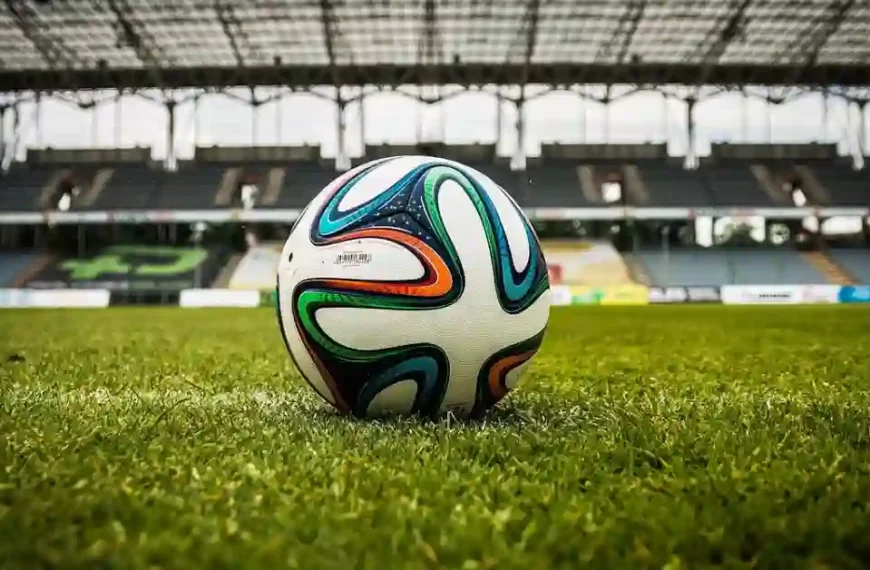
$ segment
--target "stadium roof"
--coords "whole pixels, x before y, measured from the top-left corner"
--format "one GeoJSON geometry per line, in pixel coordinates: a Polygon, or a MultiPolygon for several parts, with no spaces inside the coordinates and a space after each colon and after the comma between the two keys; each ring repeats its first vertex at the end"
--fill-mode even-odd
{"type": "Polygon", "coordinates": [[[863,0],[178,0],[6,0],[0,12],[0,91],[114,88],[285,85],[302,88],[315,85],[486,84],[538,83],[556,85],[591,83],[666,84],[870,85],[870,2],[863,0]]]}

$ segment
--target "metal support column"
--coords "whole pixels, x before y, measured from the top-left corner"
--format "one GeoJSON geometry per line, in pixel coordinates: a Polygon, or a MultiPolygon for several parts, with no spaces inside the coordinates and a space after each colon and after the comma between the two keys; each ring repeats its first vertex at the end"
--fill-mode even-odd
{"type": "Polygon", "coordinates": [[[200,125],[200,121],[199,108],[200,100],[203,95],[202,93],[199,93],[194,96],[193,103],[194,107],[193,112],[193,136],[194,148],[199,145],[200,125]]]}
{"type": "Polygon", "coordinates": [[[359,112],[360,144],[362,156],[366,157],[366,132],[365,109],[365,104],[366,98],[364,93],[361,88],[361,92],[359,100],[359,112]]]}
{"type": "Polygon", "coordinates": [[[114,145],[115,149],[120,149],[122,145],[121,136],[122,138],[122,120],[123,108],[122,103],[123,95],[123,91],[119,91],[115,100],[114,133],[114,145]]]}
{"type": "Polygon", "coordinates": [[[165,106],[167,111],[168,121],[166,136],[166,159],[165,163],[167,168],[174,170],[176,166],[174,145],[175,139],[176,113],[177,102],[172,99],[167,99],[165,102],[165,106]]]}
{"type": "Polygon", "coordinates": [[[859,122],[860,126],[859,133],[859,139],[861,146],[861,153],[862,157],[868,156],[868,149],[870,149],[870,130],[868,130],[867,120],[867,112],[868,104],[870,104],[870,99],[865,99],[860,102],[859,113],[859,122]]]}
{"type": "Polygon", "coordinates": [[[342,98],[339,91],[336,98],[336,137],[337,142],[336,147],[335,166],[336,170],[344,171],[349,169],[346,159],[347,157],[345,141],[345,115],[346,103],[342,98]]]}
{"type": "Polygon", "coordinates": [[[258,142],[258,121],[260,105],[260,101],[256,97],[255,88],[251,87],[250,92],[251,118],[251,146],[256,146],[258,142]]]}
{"type": "Polygon", "coordinates": [[[98,148],[99,136],[99,127],[98,106],[99,104],[96,100],[92,101],[90,108],[92,113],[91,120],[91,148],[98,148]]]}
{"type": "Polygon", "coordinates": [[[686,167],[693,169],[697,167],[695,132],[694,109],[697,100],[693,95],[686,98],[687,142],[688,146],[686,156],[686,167]]]}
{"type": "Polygon", "coordinates": [[[285,99],[282,95],[275,102],[275,112],[276,134],[276,144],[280,146],[283,144],[283,129],[282,125],[283,121],[283,114],[282,110],[285,99]]]}
{"type": "Polygon", "coordinates": [[[502,101],[500,97],[500,91],[498,88],[494,98],[495,104],[495,146],[497,151],[501,142],[503,128],[502,105],[502,101]]]}
{"type": "Polygon", "coordinates": [[[6,139],[5,135],[6,131],[5,126],[5,121],[6,113],[9,107],[6,103],[2,103],[4,104],[0,104],[0,165],[6,164],[5,163],[6,143],[6,139]]]}
{"type": "Polygon", "coordinates": [[[516,100],[517,117],[516,124],[516,145],[514,163],[517,170],[526,170],[525,141],[525,124],[524,111],[525,101],[524,97],[526,88],[522,87],[521,90],[520,98],[516,100]]]}
{"type": "Polygon", "coordinates": [[[669,102],[667,94],[661,91],[662,101],[662,139],[667,148],[670,137],[669,112],[669,102]]]}
{"type": "Polygon", "coordinates": [[[42,113],[43,109],[42,104],[42,92],[37,90],[35,97],[34,121],[35,125],[35,140],[37,148],[43,148],[42,113]]]}

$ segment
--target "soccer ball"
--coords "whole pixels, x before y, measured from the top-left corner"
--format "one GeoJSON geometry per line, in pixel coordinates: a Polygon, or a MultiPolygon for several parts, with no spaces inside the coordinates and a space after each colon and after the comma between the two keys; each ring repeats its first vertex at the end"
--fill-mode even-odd
{"type": "Polygon", "coordinates": [[[339,176],[302,211],[285,244],[278,269],[277,314],[286,345],[297,368],[314,390],[341,411],[361,417],[394,414],[441,415],[449,411],[458,416],[478,415],[495,405],[513,386],[541,344],[549,316],[548,273],[537,237],[525,216],[508,194],[487,176],[458,162],[423,156],[403,156],[371,161],[339,176]]]}

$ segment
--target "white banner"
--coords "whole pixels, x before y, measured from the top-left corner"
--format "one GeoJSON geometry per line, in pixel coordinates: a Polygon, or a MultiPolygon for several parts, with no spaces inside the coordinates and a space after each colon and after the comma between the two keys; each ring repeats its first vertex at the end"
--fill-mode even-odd
{"type": "Polygon", "coordinates": [[[837,285],[808,285],[801,288],[799,292],[799,303],[814,304],[827,304],[838,303],[841,286],[837,285]]]}
{"type": "Polygon", "coordinates": [[[688,299],[688,294],[686,288],[682,287],[667,287],[663,288],[659,287],[653,287],[649,289],[649,302],[653,304],[672,303],[685,303],[688,299]]]}
{"type": "Polygon", "coordinates": [[[840,286],[834,285],[726,285],[721,288],[722,302],[726,304],[793,304],[816,303],[837,303],[840,286]]]}
{"type": "Polygon", "coordinates": [[[568,286],[554,285],[550,289],[550,302],[551,306],[561,306],[570,305],[572,302],[572,297],[570,288],[568,286]]]}
{"type": "Polygon", "coordinates": [[[108,290],[76,290],[72,289],[54,290],[8,289],[0,289],[0,308],[104,308],[109,306],[110,294],[108,290]]]}
{"type": "Polygon", "coordinates": [[[218,307],[258,307],[260,303],[260,295],[258,291],[242,290],[214,289],[187,289],[180,292],[179,306],[187,308],[218,307]]]}

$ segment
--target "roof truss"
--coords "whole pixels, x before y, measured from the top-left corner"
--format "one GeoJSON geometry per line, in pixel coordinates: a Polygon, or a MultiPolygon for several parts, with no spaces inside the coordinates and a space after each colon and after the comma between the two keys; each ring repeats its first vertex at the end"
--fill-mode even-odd
{"type": "Polygon", "coordinates": [[[141,2],[130,0],[86,0],[45,4],[25,0],[6,0],[0,6],[0,91],[118,88],[286,85],[297,89],[317,85],[481,84],[485,83],[569,85],[585,83],[691,84],[867,85],[870,72],[870,3],[859,0],[537,0],[176,0],[172,2],[141,2]]]}

